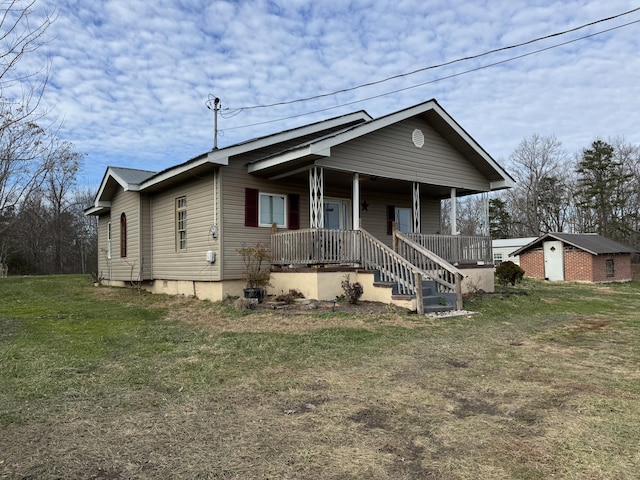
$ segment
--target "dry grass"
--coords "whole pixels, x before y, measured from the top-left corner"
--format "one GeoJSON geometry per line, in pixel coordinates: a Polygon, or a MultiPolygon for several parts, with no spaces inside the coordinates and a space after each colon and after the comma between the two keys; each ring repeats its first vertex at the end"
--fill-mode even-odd
{"type": "MultiPolygon", "coordinates": [[[[106,479],[142,478],[297,479],[521,479],[572,478],[611,479],[634,478],[640,470],[640,400],[638,284],[609,287],[532,284],[525,285],[526,294],[472,301],[469,306],[482,313],[472,317],[429,319],[383,310],[377,313],[326,312],[309,314],[261,311],[242,315],[225,305],[180,298],[125,296],[107,289],[109,299],[125,303],[131,311],[139,304],[167,311],[153,329],[176,328],[158,335],[151,346],[135,351],[135,344],[121,344],[116,351],[78,369],[78,363],[62,359],[56,368],[61,381],[78,378],[64,387],[17,401],[11,395],[0,396],[4,420],[0,442],[0,478],[32,479],[77,478],[106,479]]],[[[11,339],[19,339],[22,329],[14,320],[11,339]]],[[[18,385],[16,378],[1,385],[18,385]]]]}
{"type": "Polygon", "coordinates": [[[385,326],[408,328],[424,327],[428,321],[397,307],[371,302],[361,302],[357,305],[345,303],[335,305],[331,302],[313,302],[310,307],[306,305],[292,305],[274,308],[266,304],[260,306],[257,310],[243,313],[235,313],[231,311],[230,304],[221,303],[203,305],[199,300],[177,297],[166,301],[169,312],[167,318],[192,325],[205,326],[209,331],[218,333],[227,332],[250,332],[257,333],[261,332],[298,334],[307,333],[326,328],[359,328],[371,330],[385,326]]]}

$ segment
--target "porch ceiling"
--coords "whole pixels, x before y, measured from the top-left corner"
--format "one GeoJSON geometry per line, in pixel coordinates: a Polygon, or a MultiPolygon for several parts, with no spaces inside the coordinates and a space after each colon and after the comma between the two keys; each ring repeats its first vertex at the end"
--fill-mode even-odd
{"type": "Polygon", "coordinates": [[[292,159],[284,163],[275,163],[269,167],[265,167],[255,172],[250,172],[251,174],[274,181],[294,177],[296,178],[302,175],[308,183],[308,172],[314,165],[315,160],[322,157],[319,155],[309,155],[292,159]]]}
{"type": "MultiPolygon", "coordinates": [[[[372,191],[391,194],[411,194],[411,182],[400,180],[360,174],[359,178],[360,184],[361,196],[372,191]]],[[[352,191],[353,172],[348,171],[332,170],[324,168],[324,181],[325,189],[336,189],[348,192],[352,191]]],[[[275,176],[269,177],[270,180],[280,180],[295,184],[308,185],[309,179],[309,170],[313,165],[309,162],[300,162],[297,169],[291,165],[287,172],[283,172],[275,176]]],[[[427,184],[422,184],[422,196],[440,199],[450,198],[451,192],[450,187],[427,184]]],[[[463,189],[457,189],[456,194],[459,197],[482,192],[463,189]]]]}

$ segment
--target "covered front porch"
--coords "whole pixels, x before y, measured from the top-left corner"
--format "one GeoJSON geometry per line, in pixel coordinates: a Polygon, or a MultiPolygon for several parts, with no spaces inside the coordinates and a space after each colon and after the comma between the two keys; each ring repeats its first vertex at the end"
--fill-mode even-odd
{"type": "Polygon", "coordinates": [[[272,266],[279,272],[297,272],[310,266],[316,277],[320,271],[342,271],[365,270],[373,273],[373,287],[385,287],[391,289],[392,300],[411,301],[418,313],[455,309],[462,309],[463,283],[469,268],[475,269],[478,264],[485,268],[491,263],[486,260],[491,258],[491,241],[485,237],[470,237],[412,234],[403,234],[394,228],[392,247],[388,246],[361,228],[357,230],[323,229],[309,229],[273,233],[271,237],[272,266]],[[461,264],[454,259],[462,260],[461,264]],[[434,250],[440,251],[440,256],[434,250]]]}
{"type": "MultiPolygon", "coordinates": [[[[330,170],[327,174],[322,167],[312,166],[289,175],[289,180],[300,180],[301,175],[308,175],[309,187],[309,228],[280,231],[274,226],[271,237],[271,264],[281,272],[310,267],[321,269],[341,267],[345,269],[356,268],[373,272],[375,286],[390,287],[394,299],[415,299],[415,308],[419,313],[447,309],[462,309],[463,280],[467,277],[464,268],[481,266],[485,268],[492,264],[491,240],[488,235],[465,236],[457,235],[456,203],[459,191],[466,195],[476,193],[468,190],[372,176],[358,173],[330,170]],[[441,203],[443,199],[450,202],[448,223],[452,234],[435,233],[440,229],[441,203]],[[326,197],[325,175],[331,178],[330,187],[332,194],[326,197]],[[424,228],[434,233],[423,233],[424,228]]],[[[481,223],[488,226],[488,208],[479,214],[487,217],[481,223]]]]}
{"type": "MultiPolygon", "coordinates": [[[[437,294],[455,308],[462,308],[462,268],[493,265],[488,226],[488,192],[512,186],[512,179],[436,102],[424,104],[303,142],[249,162],[247,172],[268,182],[282,182],[297,190],[293,204],[280,200],[281,214],[261,219],[260,225],[271,224],[277,217],[277,227],[271,234],[272,261],[275,268],[312,267],[316,268],[341,266],[373,271],[378,284],[389,284],[397,296],[430,297],[437,294]],[[472,236],[459,236],[456,207],[458,198],[481,194],[486,201],[485,207],[478,214],[482,228],[472,236]],[[441,217],[443,200],[450,206],[445,223],[441,217]],[[299,190],[306,184],[309,193],[299,190]]],[[[274,212],[274,204],[264,192],[265,211],[274,212]]],[[[417,310],[421,311],[425,302],[418,301],[417,310]]]]}

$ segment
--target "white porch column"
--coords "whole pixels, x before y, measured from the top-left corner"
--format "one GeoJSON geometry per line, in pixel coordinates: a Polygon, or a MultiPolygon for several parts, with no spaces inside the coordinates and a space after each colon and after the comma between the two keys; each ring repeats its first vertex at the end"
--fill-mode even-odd
{"type": "Polygon", "coordinates": [[[456,188],[451,188],[451,207],[450,211],[451,235],[457,235],[457,203],[456,188]]]}
{"type": "Polygon", "coordinates": [[[359,173],[354,173],[353,176],[352,199],[352,208],[353,230],[360,230],[360,192],[359,177],[359,173]]]}
{"type": "Polygon", "coordinates": [[[420,196],[420,183],[414,181],[412,191],[413,194],[412,199],[412,204],[413,228],[412,233],[421,233],[421,224],[420,217],[421,219],[420,196]]]}
{"type": "Polygon", "coordinates": [[[323,169],[318,167],[314,167],[309,170],[309,186],[310,208],[310,228],[324,228],[323,199],[323,169]]]}

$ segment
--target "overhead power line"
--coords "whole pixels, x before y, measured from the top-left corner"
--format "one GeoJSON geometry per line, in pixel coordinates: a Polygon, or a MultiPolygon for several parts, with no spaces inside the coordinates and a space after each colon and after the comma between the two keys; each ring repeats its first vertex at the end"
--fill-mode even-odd
{"type": "MultiPolygon", "coordinates": [[[[293,104],[336,95],[383,83],[396,79],[405,77],[429,70],[435,69],[461,62],[479,58],[499,52],[517,48],[573,32],[601,23],[615,19],[639,11],[640,7],[612,16],[593,21],[573,28],[529,40],[519,43],[487,51],[483,53],[468,56],[445,62],[440,64],[432,65],[408,72],[399,74],[382,79],[338,90],[328,93],[320,94],[304,98],[267,104],[241,107],[233,110],[238,111],[272,107],[293,104]]],[[[585,36],[580,39],[588,38],[590,36],[585,36]]]]}
{"type": "MultiPolygon", "coordinates": [[[[563,42],[526,53],[481,66],[416,84],[398,89],[329,107],[276,119],[270,120],[234,127],[227,128],[224,130],[233,130],[263,125],[328,111],[355,104],[379,98],[386,96],[457,77],[491,67],[503,64],[580,41],[635,24],[640,23],[640,20],[635,20],[621,25],[563,42]]],[[[304,101],[306,100],[296,100],[293,101],[270,105],[251,107],[245,107],[244,110],[251,108],[260,108],[304,101]]],[[[326,94],[315,97],[310,97],[308,100],[336,94],[326,94]]],[[[244,109],[236,109],[236,114],[244,109]]],[[[353,87],[352,90],[359,87],[353,87]]]]}

